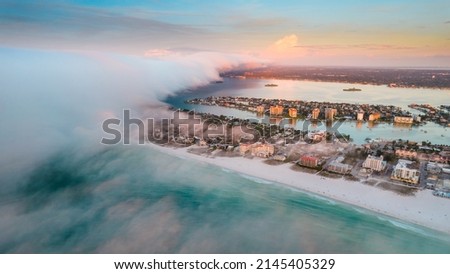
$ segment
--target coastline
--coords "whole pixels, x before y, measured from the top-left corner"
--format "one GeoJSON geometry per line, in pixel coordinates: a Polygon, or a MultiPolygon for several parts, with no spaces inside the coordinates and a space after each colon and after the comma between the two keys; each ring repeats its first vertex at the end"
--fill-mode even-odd
{"type": "Polygon", "coordinates": [[[328,178],[317,175],[291,170],[289,164],[270,166],[264,163],[264,159],[257,158],[249,159],[242,157],[214,157],[194,154],[188,151],[189,147],[178,148],[172,147],[165,147],[151,143],[149,143],[151,147],[159,151],[176,157],[195,160],[233,171],[240,174],[262,179],[312,194],[317,195],[383,215],[397,219],[445,233],[450,234],[450,205],[448,200],[433,196],[431,191],[425,190],[419,191],[413,196],[404,196],[359,182],[349,181],[341,178],[335,179],[328,178]]]}

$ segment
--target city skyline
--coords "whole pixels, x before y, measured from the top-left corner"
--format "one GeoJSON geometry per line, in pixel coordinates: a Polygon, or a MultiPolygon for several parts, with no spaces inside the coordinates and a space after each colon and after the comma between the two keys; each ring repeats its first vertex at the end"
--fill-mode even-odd
{"type": "Polygon", "coordinates": [[[1,26],[0,45],[5,48],[35,48],[47,50],[108,52],[160,58],[167,56],[207,51],[245,55],[270,63],[285,65],[353,66],[450,67],[450,18],[446,12],[450,7],[447,1],[363,1],[343,1],[332,3],[328,1],[285,1],[281,4],[270,1],[259,1],[218,3],[181,1],[172,2],[146,1],[84,1],[80,0],[52,1],[23,1],[19,2],[0,1],[1,26]]]}

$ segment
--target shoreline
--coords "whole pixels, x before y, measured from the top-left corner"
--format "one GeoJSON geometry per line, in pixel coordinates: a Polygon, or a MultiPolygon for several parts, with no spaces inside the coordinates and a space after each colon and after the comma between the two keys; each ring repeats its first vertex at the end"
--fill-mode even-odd
{"type": "Polygon", "coordinates": [[[412,196],[403,196],[390,191],[367,185],[360,182],[350,181],[340,178],[329,178],[318,175],[292,170],[288,163],[274,166],[264,163],[265,159],[249,159],[242,157],[213,157],[195,154],[188,151],[191,147],[178,148],[161,146],[153,143],[148,143],[153,148],[159,151],[176,157],[198,161],[236,172],[240,174],[276,183],[285,187],[290,187],[308,194],[316,195],[375,213],[438,231],[450,235],[450,205],[448,200],[433,196],[430,190],[420,190],[412,196]]]}
{"type": "MultiPolygon", "coordinates": [[[[331,83],[336,83],[349,84],[366,86],[368,85],[379,86],[383,86],[394,89],[403,88],[413,89],[417,90],[428,89],[435,90],[450,91],[450,87],[440,87],[426,86],[420,85],[422,86],[412,85],[405,85],[389,86],[390,83],[380,83],[360,81],[351,81],[345,82],[347,81],[339,80],[333,81],[328,79],[326,80],[317,79],[303,78],[296,78],[274,77],[267,77],[249,76],[245,76],[245,79],[268,80],[280,80],[297,81],[316,82],[331,83]]],[[[236,78],[236,76],[232,77],[227,75],[222,78],[236,78]]]]}

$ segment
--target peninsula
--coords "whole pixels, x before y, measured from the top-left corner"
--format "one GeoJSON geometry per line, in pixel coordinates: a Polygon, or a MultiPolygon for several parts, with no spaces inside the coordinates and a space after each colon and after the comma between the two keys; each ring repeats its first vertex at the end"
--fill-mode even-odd
{"type": "Polygon", "coordinates": [[[303,131],[272,124],[256,123],[250,121],[204,113],[177,111],[187,128],[177,124],[178,118],[168,124],[149,129],[149,142],[159,144],[158,148],[182,158],[193,159],[257,178],[277,183],[361,208],[450,234],[450,215],[448,211],[450,202],[450,183],[450,146],[424,142],[420,143],[403,140],[368,140],[366,144],[358,145],[348,142],[348,135],[324,131],[303,131]],[[189,128],[193,121],[200,121],[200,126],[193,127],[192,132],[189,128]]]}

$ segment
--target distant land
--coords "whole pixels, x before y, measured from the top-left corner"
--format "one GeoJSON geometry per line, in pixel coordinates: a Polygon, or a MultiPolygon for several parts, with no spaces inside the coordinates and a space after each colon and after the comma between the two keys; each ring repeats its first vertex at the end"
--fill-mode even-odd
{"type": "Polygon", "coordinates": [[[450,89],[450,70],[440,69],[423,69],[401,68],[365,68],[309,67],[281,66],[272,66],[261,68],[236,70],[224,73],[220,76],[227,77],[238,77],[253,78],[276,79],[307,80],[313,81],[330,82],[335,82],[359,84],[386,85],[390,87],[427,88],[446,89],[450,89]]]}

